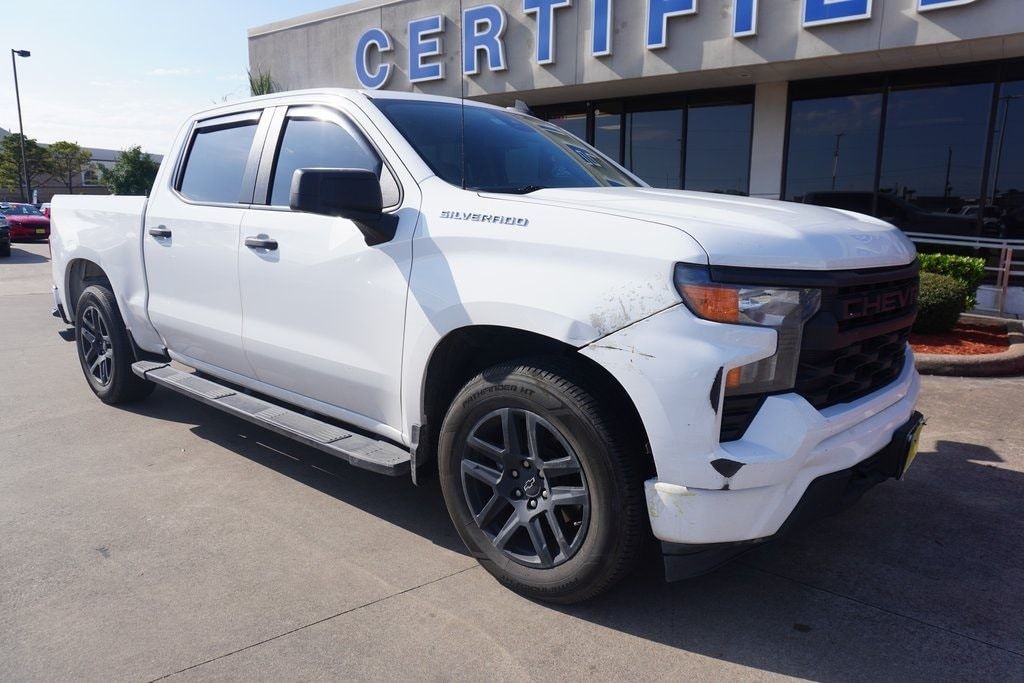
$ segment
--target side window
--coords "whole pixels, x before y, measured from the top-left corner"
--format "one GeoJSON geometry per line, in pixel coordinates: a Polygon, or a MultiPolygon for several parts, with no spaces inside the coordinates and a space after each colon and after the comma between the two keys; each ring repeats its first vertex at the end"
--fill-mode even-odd
{"type": "Polygon", "coordinates": [[[249,121],[240,124],[201,128],[197,129],[194,134],[178,189],[186,197],[195,201],[229,203],[239,203],[246,166],[257,127],[257,121],[249,121]]]}
{"type": "Polygon", "coordinates": [[[374,150],[357,131],[336,121],[317,118],[291,117],[286,120],[272,177],[270,203],[274,206],[288,206],[293,175],[296,170],[304,168],[352,168],[370,170],[381,178],[383,205],[387,207],[399,203],[399,192],[397,184],[374,150]]]}

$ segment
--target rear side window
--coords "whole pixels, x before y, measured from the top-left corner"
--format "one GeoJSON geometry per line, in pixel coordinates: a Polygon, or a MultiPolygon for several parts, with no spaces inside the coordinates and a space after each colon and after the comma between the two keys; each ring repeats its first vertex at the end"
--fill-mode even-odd
{"type": "Polygon", "coordinates": [[[199,128],[194,135],[178,189],[186,197],[196,201],[226,203],[239,203],[243,180],[251,148],[257,129],[257,121],[252,121],[236,125],[219,127],[199,128]]]}
{"type": "Polygon", "coordinates": [[[289,206],[292,179],[296,170],[306,168],[344,168],[370,170],[381,178],[383,206],[391,206],[399,201],[397,185],[375,151],[358,132],[339,119],[333,120],[294,117],[286,119],[273,174],[270,204],[274,206],[289,206]]]}

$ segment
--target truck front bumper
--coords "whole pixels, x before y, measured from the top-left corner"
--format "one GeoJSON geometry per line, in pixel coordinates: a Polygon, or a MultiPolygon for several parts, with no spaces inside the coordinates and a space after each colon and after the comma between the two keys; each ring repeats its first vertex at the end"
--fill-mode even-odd
{"type": "Polygon", "coordinates": [[[778,533],[816,479],[850,469],[883,451],[912,416],[921,385],[909,347],[902,373],[894,382],[860,399],[818,411],[797,393],[768,396],[741,440],[719,443],[720,417],[711,392],[719,368],[729,369],[771,355],[775,349],[774,331],[731,325],[719,325],[695,319],[688,311],[679,306],[635,324],[582,350],[616,376],[634,402],[646,429],[658,475],[645,484],[652,533],[663,542],[688,546],[741,543],[770,537],[778,533]]]}

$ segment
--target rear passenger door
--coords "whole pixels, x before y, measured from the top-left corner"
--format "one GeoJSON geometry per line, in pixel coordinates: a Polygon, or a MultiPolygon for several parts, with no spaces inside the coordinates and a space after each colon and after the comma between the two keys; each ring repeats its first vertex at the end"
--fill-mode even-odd
{"type": "Polygon", "coordinates": [[[400,183],[398,164],[390,165],[353,117],[359,112],[345,113],[327,105],[280,107],[265,146],[254,206],[244,219],[239,256],[245,350],[258,378],[264,383],[329,405],[335,417],[395,438],[401,423],[400,378],[406,297],[411,263],[411,238],[418,216],[419,190],[411,180],[400,183]],[[400,218],[396,235],[390,242],[369,246],[353,220],[295,212],[288,209],[293,172],[303,168],[359,168],[374,171],[381,180],[384,208],[400,218]],[[273,240],[274,249],[245,247],[245,238],[273,240]]]}
{"type": "Polygon", "coordinates": [[[240,225],[252,200],[259,155],[270,119],[261,110],[201,120],[193,124],[169,187],[156,188],[147,209],[143,240],[149,296],[148,315],[174,358],[204,369],[222,369],[248,377],[253,374],[244,354],[241,337],[241,305],[238,281],[238,250],[240,225]]]}

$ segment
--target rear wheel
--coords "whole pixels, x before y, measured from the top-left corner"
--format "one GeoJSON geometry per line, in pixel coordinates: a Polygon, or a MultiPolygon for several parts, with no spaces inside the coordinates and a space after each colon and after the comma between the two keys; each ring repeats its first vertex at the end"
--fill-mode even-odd
{"type": "Polygon", "coordinates": [[[11,257],[11,245],[10,241],[0,245],[0,257],[11,257]]]}
{"type": "Polygon", "coordinates": [[[445,502],[461,537],[483,566],[503,584],[530,598],[569,604],[587,599],[609,588],[631,569],[645,536],[642,482],[638,464],[640,444],[611,420],[613,406],[602,406],[577,378],[583,376],[571,366],[553,358],[493,367],[470,381],[457,395],[445,419],[439,437],[439,466],[445,502]]]}
{"type": "Polygon", "coordinates": [[[105,403],[114,404],[138,400],[150,394],[156,385],[135,375],[131,369],[133,355],[129,338],[112,292],[105,286],[93,285],[86,288],[80,296],[76,308],[75,323],[76,343],[81,366],[87,380],[94,393],[105,403]]]}

